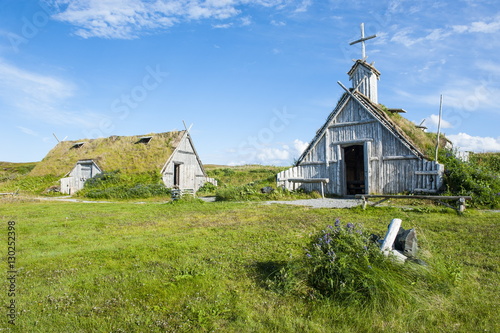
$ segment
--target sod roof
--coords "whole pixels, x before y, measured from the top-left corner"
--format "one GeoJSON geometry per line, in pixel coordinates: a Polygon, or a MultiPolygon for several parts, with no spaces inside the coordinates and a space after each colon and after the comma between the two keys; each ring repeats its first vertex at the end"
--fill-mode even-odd
{"type": "Polygon", "coordinates": [[[59,142],[35,168],[31,171],[30,175],[35,176],[52,175],[62,177],[71,171],[75,165],[80,160],[94,160],[99,167],[104,171],[108,171],[119,170],[125,173],[136,173],[156,171],[160,171],[182,139],[185,131],[172,131],[174,132],[157,133],[153,133],[145,135],[131,136],[112,136],[107,138],[89,139],[85,139],[73,141],[65,141],[59,142]],[[150,140],[143,139],[151,136],[150,140]]]}
{"type": "MultiPolygon", "coordinates": [[[[424,132],[421,128],[417,128],[415,124],[398,113],[389,111],[384,105],[372,103],[369,98],[357,91],[351,92],[352,96],[356,98],[358,102],[362,104],[371,114],[383,124],[418,156],[423,157],[429,160],[433,160],[433,151],[434,153],[437,140],[437,133],[424,132]]],[[[297,161],[296,165],[299,165],[309,152],[321,138],[332,120],[337,114],[343,110],[343,106],[350,94],[346,92],[341,97],[336,107],[329,115],[325,123],[316,133],[316,135],[297,161]]],[[[451,142],[442,134],[440,136],[440,148],[444,147],[451,142]]]]}

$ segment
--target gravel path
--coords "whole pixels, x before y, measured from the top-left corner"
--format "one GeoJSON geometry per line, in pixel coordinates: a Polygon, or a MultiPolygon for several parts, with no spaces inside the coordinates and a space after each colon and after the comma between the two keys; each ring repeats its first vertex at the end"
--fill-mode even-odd
{"type": "Polygon", "coordinates": [[[283,204],[296,205],[309,206],[313,208],[349,208],[357,206],[362,204],[362,200],[358,199],[338,199],[327,198],[323,199],[309,199],[305,200],[283,201],[267,201],[266,204],[283,204]]]}

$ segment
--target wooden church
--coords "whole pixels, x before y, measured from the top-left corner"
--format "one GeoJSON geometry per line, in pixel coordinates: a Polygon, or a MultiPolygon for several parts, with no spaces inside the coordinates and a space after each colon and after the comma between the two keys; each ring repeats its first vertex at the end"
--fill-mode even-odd
{"type": "Polygon", "coordinates": [[[67,194],[72,194],[83,188],[87,180],[105,171],[119,171],[126,174],[152,172],[160,174],[166,187],[194,193],[206,182],[217,183],[213,178],[208,178],[194,145],[188,130],[151,134],[144,136],[112,136],[107,138],[87,139],[76,141],[60,141],[36,167],[29,173],[34,176],[51,175],[60,177],[60,192],[67,194]]]}
{"type": "Polygon", "coordinates": [[[365,37],[362,25],[361,39],[352,43],[362,43],[363,49],[362,59],[356,61],[347,74],[352,84],[350,90],[338,82],[345,91],[323,125],[298,160],[295,166],[278,174],[277,185],[292,190],[301,188],[307,191],[315,190],[323,193],[342,196],[360,194],[435,193],[439,191],[442,186],[444,166],[429,159],[425,154],[425,148],[422,143],[432,137],[432,133],[425,133],[399,114],[405,110],[399,109],[388,109],[379,103],[377,90],[380,73],[372,64],[367,63],[364,51],[364,41],[376,36],[365,37]]]}

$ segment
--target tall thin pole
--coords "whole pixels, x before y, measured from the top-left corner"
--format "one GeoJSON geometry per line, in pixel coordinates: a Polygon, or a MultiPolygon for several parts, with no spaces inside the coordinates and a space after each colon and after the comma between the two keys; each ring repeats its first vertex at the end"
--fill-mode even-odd
{"type": "Polygon", "coordinates": [[[361,42],[362,46],[362,59],[364,60],[366,57],[365,45],[364,38],[365,40],[364,31],[364,23],[362,23],[360,24],[361,34],[361,40],[364,40],[361,42]]]}
{"type": "Polygon", "coordinates": [[[440,97],[440,101],[439,116],[438,120],[437,139],[437,143],[436,148],[435,161],[438,162],[438,155],[440,136],[440,131],[442,115],[442,107],[443,97],[441,93],[440,97]]]}

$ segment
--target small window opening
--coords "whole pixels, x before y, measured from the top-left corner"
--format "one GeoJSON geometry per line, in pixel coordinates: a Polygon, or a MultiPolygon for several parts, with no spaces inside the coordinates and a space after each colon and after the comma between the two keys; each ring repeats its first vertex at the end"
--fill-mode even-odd
{"type": "Polygon", "coordinates": [[[82,147],[85,143],[86,142],[80,142],[73,144],[73,146],[69,149],[77,149],[82,147]]]}
{"type": "Polygon", "coordinates": [[[138,141],[137,140],[136,144],[147,144],[151,141],[152,137],[153,136],[146,136],[144,137],[140,137],[138,141]]]}
{"type": "Polygon", "coordinates": [[[387,110],[392,113],[407,113],[407,111],[401,108],[388,108],[387,110]]]}

